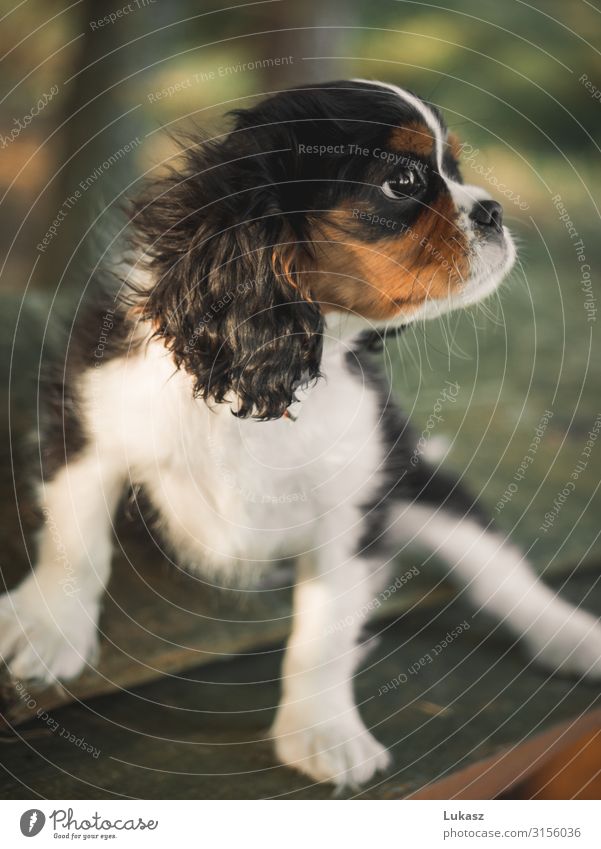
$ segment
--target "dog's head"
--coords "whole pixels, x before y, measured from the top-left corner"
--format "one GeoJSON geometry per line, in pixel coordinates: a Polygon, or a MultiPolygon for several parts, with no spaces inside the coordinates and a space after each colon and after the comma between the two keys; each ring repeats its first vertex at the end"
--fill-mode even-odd
{"type": "Polygon", "coordinates": [[[462,184],[458,163],[458,141],[448,132],[438,111],[412,94],[390,85],[363,81],[341,81],[278,93],[251,109],[235,111],[235,129],[220,139],[187,144],[182,163],[136,204],[134,222],[151,269],[152,287],[142,293],[142,314],[165,341],[178,364],[194,376],[196,393],[211,401],[235,400],[237,415],[280,418],[293,401],[297,387],[319,376],[325,322],[352,315],[359,326],[384,328],[398,326],[475,302],[493,291],[513,264],[515,253],[509,233],[502,223],[502,207],[481,189],[462,184]]]}

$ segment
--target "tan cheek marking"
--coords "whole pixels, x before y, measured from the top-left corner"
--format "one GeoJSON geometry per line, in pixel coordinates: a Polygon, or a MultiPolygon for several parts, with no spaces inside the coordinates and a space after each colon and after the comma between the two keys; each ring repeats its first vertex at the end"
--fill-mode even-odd
{"type": "Polygon", "coordinates": [[[430,129],[423,125],[415,123],[402,128],[397,128],[392,131],[389,140],[389,144],[392,150],[410,153],[427,158],[431,155],[434,148],[434,139],[430,129]]]}
{"type": "Polygon", "coordinates": [[[310,274],[309,281],[315,298],[322,303],[324,312],[342,308],[372,319],[388,319],[404,313],[411,314],[427,300],[443,299],[460,288],[469,273],[469,263],[467,241],[463,232],[456,227],[454,206],[450,197],[444,197],[433,203],[428,212],[419,217],[416,223],[401,234],[372,242],[362,242],[340,224],[344,219],[344,210],[336,214],[337,222],[323,227],[317,238],[325,241],[317,245],[317,271],[310,274]]]}

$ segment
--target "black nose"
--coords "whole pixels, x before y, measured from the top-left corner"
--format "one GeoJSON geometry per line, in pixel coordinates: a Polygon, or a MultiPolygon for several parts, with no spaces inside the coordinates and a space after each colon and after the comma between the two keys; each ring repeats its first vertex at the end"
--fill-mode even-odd
{"type": "Polygon", "coordinates": [[[491,227],[500,232],[502,227],[503,209],[500,203],[492,200],[483,200],[485,201],[476,202],[470,214],[470,218],[478,225],[482,227],[491,227]]]}

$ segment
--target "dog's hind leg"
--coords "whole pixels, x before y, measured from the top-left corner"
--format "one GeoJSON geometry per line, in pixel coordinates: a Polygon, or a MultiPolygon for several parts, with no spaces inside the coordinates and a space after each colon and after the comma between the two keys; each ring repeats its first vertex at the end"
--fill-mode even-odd
{"type": "Polygon", "coordinates": [[[448,565],[451,577],[465,588],[478,608],[493,615],[522,640],[536,660],[553,670],[601,679],[601,625],[596,617],[564,600],[538,577],[522,552],[498,531],[453,478],[420,462],[419,468],[411,471],[397,488],[391,501],[386,532],[389,544],[415,542],[433,551],[448,565]]]}

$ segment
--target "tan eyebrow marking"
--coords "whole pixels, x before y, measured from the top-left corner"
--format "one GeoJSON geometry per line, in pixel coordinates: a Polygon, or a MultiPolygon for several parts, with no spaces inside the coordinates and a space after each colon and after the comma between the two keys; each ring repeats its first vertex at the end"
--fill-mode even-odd
{"type": "Polygon", "coordinates": [[[427,126],[416,122],[403,127],[395,128],[390,135],[389,142],[392,150],[415,153],[417,155],[427,157],[431,155],[434,148],[435,142],[432,132],[427,126]]]}

